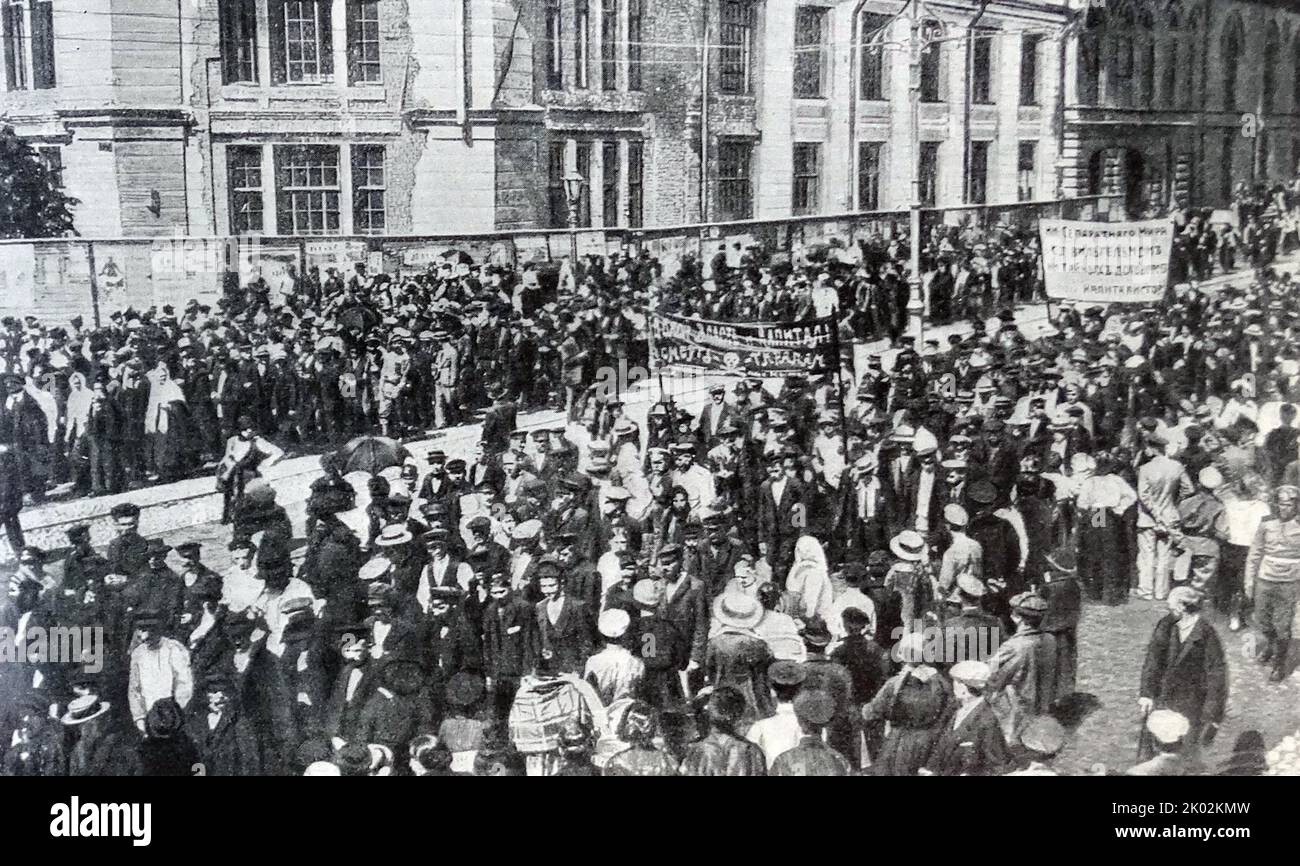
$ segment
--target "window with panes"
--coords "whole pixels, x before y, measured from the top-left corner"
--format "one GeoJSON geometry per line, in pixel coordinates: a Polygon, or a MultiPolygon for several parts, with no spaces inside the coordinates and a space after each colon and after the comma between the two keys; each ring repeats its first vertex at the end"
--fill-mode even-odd
{"type": "Polygon", "coordinates": [[[277,205],[277,233],[283,234],[320,235],[341,232],[340,209],[340,195],[339,150],[337,146],[315,145],[288,145],[274,147],[277,205]]]}

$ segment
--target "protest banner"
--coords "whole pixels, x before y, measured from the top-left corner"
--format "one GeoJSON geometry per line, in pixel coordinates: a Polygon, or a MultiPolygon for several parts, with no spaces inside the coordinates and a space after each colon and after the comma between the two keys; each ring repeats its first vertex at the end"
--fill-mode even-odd
{"type": "Polygon", "coordinates": [[[670,367],[689,368],[740,376],[779,377],[823,368],[835,351],[834,318],[830,316],[797,324],[719,322],[651,312],[647,317],[651,348],[651,363],[654,368],[670,367]]]}
{"type": "Polygon", "coordinates": [[[1039,221],[1047,297],[1094,303],[1148,303],[1160,300],[1167,290],[1173,231],[1173,225],[1165,220],[1119,223],[1101,223],[1045,219],[1039,221]]]}

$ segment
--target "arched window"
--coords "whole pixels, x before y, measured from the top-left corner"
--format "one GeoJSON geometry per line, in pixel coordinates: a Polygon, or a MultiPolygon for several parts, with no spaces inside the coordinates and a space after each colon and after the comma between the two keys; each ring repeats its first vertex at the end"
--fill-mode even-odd
{"type": "Polygon", "coordinates": [[[1276,67],[1279,57],[1281,38],[1276,22],[1269,25],[1265,43],[1262,86],[1262,111],[1266,114],[1272,113],[1276,104],[1274,92],[1277,80],[1276,67]]]}
{"type": "Polygon", "coordinates": [[[1223,106],[1225,111],[1235,111],[1238,105],[1239,70],[1244,43],[1241,23],[1238,17],[1234,16],[1225,25],[1222,37],[1220,58],[1221,62],[1223,92],[1223,106]]]}

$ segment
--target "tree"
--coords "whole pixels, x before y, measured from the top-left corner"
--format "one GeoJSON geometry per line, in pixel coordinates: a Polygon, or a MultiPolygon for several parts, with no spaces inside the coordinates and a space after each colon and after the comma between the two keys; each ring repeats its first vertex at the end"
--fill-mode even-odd
{"type": "Polygon", "coordinates": [[[53,174],[32,146],[17,136],[12,127],[5,126],[0,129],[0,238],[32,238],[59,237],[75,234],[72,209],[81,202],[64,193],[56,184],[53,174]]]}

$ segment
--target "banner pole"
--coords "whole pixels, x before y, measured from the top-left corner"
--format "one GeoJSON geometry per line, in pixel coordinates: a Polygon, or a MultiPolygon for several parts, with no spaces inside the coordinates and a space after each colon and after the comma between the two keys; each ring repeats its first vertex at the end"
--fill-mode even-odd
{"type": "Polygon", "coordinates": [[[837,386],[837,403],[841,434],[842,445],[845,461],[848,461],[848,434],[846,416],[844,408],[845,394],[843,379],[843,363],[839,333],[838,307],[833,307],[831,313],[832,346],[837,386]]]}

